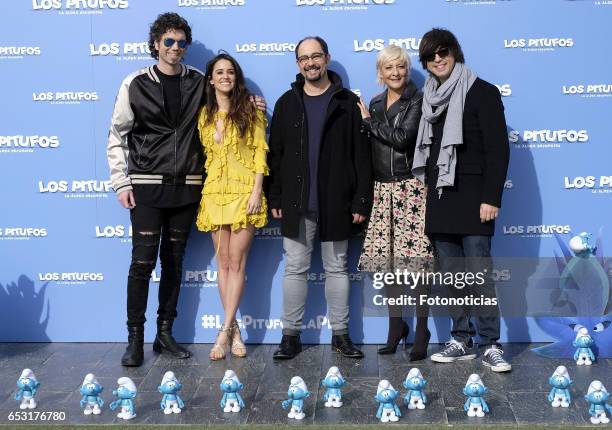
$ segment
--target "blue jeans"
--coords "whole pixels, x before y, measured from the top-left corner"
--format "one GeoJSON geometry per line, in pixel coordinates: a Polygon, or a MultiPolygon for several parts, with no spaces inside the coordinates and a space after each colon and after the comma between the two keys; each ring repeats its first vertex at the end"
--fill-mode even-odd
{"type": "MultiPolygon", "coordinates": [[[[475,282],[462,288],[454,286],[448,286],[449,297],[460,298],[472,295],[477,298],[482,295],[487,298],[496,298],[495,284],[490,277],[492,269],[490,249],[491,245],[491,236],[436,234],[432,237],[439,261],[439,271],[443,273],[456,273],[461,272],[486,274],[481,278],[485,281],[480,284],[475,282]]],[[[457,341],[467,343],[476,334],[476,330],[471,319],[475,319],[477,331],[480,338],[479,346],[487,348],[493,345],[498,345],[500,334],[500,314],[498,305],[492,306],[448,306],[452,322],[451,336],[457,341]]]]}

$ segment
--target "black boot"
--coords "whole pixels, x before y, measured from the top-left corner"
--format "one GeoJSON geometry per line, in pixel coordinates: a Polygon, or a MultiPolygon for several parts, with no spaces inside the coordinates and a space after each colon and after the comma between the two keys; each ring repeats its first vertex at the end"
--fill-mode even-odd
{"type": "Polygon", "coordinates": [[[121,365],[129,367],[137,367],[142,365],[144,358],[144,352],[143,348],[144,340],[144,325],[138,326],[128,326],[128,345],[124,354],[121,359],[121,365]]]}
{"type": "Polygon", "coordinates": [[[427,327],[427,317],[418,317],[417,320],[417,324],[416,328],[414,342],[410,354],[409,361],[417,361],[425,359],[427,356],[427,349],[431,334],[427,327]]]}
{"type": "Polygon", "coordinates": [[[281,342],[277,350],[274,352],[273,357],[275,359],[291,359],[293,358],[302,351],[302,345],[299,336],[287,335],[283,335],[281,342]]]}
{"type": "Polygon", "coordinates": [[[157,334],[153,346],[153,350],[158,353],[167,353],[174,358],[181,359],[185,359],[191,357],[191,353],[189,351],[177,344],[172,335],[172,329],[173,321],[169,320],[157,320],[157,334]]]}
{"type": "Polygon", "coordinates": [[[406,348],[406,342],[409,332],[409,327],[407,323],[398,317],[389,317],[389,328],[387,341],[385,346],[381,348],[376,352],[381,355],[394,354],[400,341],[404,340],[404,348],[406,348]]]}
{"type": "MultiPolygon", "coordinates": [[[[414,342],[410,353],[409,360],[412,361],[417,361],[425,359],[427,356],[427,350],[431,334],[428,328],[428,323],[429,309],[428,305],[417,305],[416,310],[416,325],[414,342]]],[[[416,291],[418,295],[428,294],[426,288],[422,285],[418,285],[416,291]]]]}
{"type": "Polygon", "coordinates": [[[348,334],[343,334],[341,335],[332,335],[332,341],[331,346],[333,351],[340,352],[344,356],[350,358],[362,359],[364,356],[363,352],[356,348],[353,344],[348,334]]]}

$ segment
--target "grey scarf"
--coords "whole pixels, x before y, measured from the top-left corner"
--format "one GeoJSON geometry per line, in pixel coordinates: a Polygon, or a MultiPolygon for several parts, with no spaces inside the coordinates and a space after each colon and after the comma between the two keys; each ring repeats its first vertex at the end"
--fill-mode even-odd
{"type": "Polygon", "coordinates": [[[456,63],[450,76],[444,84],[439,85],[437,80],[431,75],[427,78],[424,89],[424,94],[422,106],[422,115],[419,126],[415,152],[412,168],[412,172],[417,179],[424,183],[426,166],[430,153],[433,136],[433,125],[446,109],[448,110],[444,125],[440,151],[437,161],[437,166],[439,170],[436,186],[440,197],[444,187],[454,185],[456,163],[457,159],[455,146],[463,144],[463,130],[462,126],[464,106],[466,95],[477,77],[469,68],[462,63],[456,63]],[[437,107],[434,113],[432,107],[437,107]]]}

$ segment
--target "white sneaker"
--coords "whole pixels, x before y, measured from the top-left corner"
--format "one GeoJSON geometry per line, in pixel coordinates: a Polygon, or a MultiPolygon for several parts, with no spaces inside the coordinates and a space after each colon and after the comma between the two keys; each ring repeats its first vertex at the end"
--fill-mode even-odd
{"type": "Polygon", "coordinates": [[[482,361],[483,365],[490,368],[493,372],[506,372],[511,371],[512,367],[510,363],[506,362],[503,357],[503,350],[494,345],[485,351],[482,361]]]}

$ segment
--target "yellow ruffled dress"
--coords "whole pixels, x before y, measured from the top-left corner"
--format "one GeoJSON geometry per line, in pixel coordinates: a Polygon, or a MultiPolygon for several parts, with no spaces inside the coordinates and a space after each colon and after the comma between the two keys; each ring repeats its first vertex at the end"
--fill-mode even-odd
{"type": "Polygon", "coordinates": [[[230,225],[233,232],[250,224],[258,228],[265,226],[267,222],[267,202],[262,192],[261,212],[247,216],[246,210],[248,201],[254,186],[256,173],[269,174],[266,158],[268,147],[265,138],[266,120],[263,112],[257,111],[257,120],[251,129],[241,138],[235,124],[226,124],[220,143],[215,140],[216,124],[218,120],[228,121],[226,112],[217,112],[212,122],[206,125],[206,113],[204,109],[200,113],[198,124],[200,139],[206,155],[205,167],[207,175],[202,192],[202,197],[196,222],[198,229],[202,231],[216,231],[223,225],[230,225]]]}

